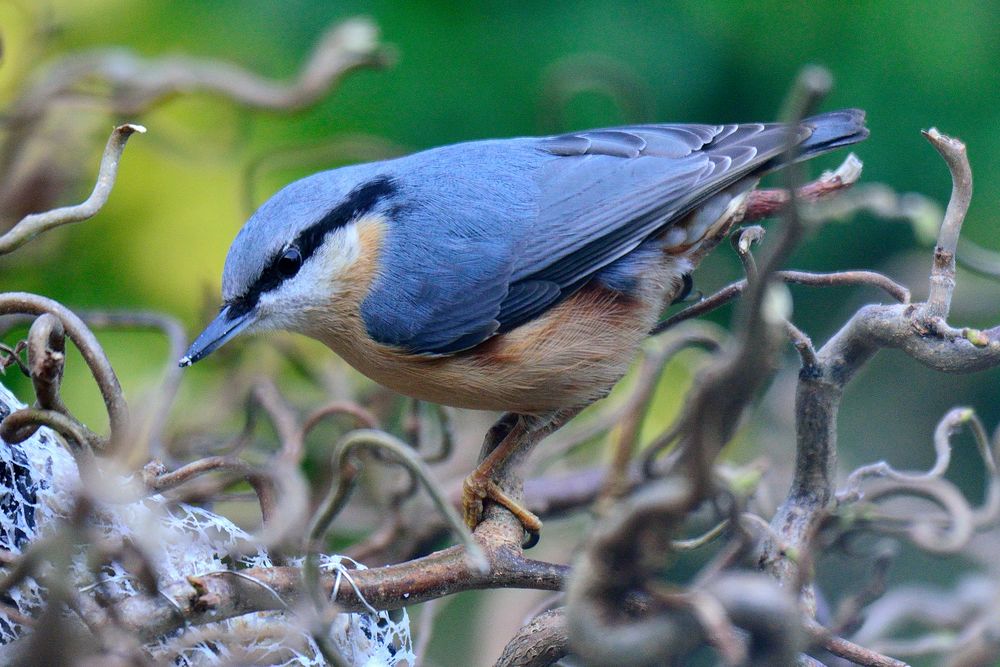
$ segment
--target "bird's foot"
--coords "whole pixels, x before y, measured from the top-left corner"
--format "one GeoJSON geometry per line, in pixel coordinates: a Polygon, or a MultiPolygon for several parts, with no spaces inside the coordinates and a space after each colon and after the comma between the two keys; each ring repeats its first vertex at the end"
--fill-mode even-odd
{"type": "Polygon", "coordinates": [[[465,522],[470,529],[474,530],[482,520],[485,500],[491,500],[504,507],[518,519],[527,535],[524,548],[529,548],[537,543],[542,525],[541,519],[503,491],[493,480],[477,471],[469,475],[463,482],[462,503],[465,522]]]}

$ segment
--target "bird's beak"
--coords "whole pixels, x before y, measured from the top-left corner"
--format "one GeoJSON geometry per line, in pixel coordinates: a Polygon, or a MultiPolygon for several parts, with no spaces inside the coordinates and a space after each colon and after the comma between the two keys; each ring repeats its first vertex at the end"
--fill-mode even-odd
{"type": "Polygon", "coordinates": [[[179,360],[179,367],[189,366],[205,357],[242,332],[254,320],[254,310],[232,316],[230,307],[226,305],[191,345],[184,357],[179,360]]]}

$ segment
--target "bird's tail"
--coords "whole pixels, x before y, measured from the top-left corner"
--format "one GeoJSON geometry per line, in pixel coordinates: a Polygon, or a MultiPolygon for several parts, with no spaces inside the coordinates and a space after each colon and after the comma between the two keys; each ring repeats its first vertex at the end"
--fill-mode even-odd
{"type": "Polygon", "coordinates": [[[804,160],[837,148],[860,142],[869,136],[869,132],[865,125],[865,111],[858,109],[845,109],[821,114],[805,119],[800,124],[813,129],[812,134],[798,146],[799,150],[798,160],[804,160]]]}

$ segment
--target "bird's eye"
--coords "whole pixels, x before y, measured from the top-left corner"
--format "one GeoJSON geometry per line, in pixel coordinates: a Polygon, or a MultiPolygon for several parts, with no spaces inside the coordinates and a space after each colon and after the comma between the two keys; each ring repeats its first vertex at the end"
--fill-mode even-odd
{"type": "Polygon", "coordinates": [[[276,266],[278,273],[286,278],[294,276],[299,270],[302,264],[302,257],[300,251],[296,248],[292,247],[285,250],[279,259],[276,266]]]}

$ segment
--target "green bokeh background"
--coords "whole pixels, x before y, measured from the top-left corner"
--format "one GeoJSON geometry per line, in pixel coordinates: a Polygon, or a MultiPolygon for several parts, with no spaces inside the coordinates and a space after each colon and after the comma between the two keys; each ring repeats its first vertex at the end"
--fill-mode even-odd
{"type": "MultiPolygon", "coordinates": [[[[79,50],[118,44],[146,56],[177,53],[225,59],[274,78],[291,78],[326,25],[361,13],[375,19],[398,58],[389,70],[357,72],[317,104],[297,113],[248,111],[213,95],[180,96],[137,119],[150,133],[131,140],[111,202],[93,221],[60,230],[28,264],[0,258],[1,288],[39,292],[75,307],[149,308],[177,315],[193,330],[201,323],[205,290],[216,293],[226,248],[247,214],[243,199],[245,169],[257,160],[292,149],[321,147],[346,136],[365,135],[408,150],[471,139],[523,135],[640,121],[728,121],[773,119],[798,69],[807,62],[824,64],[837,82],[824,108],[865,107],[873,136],[856,150],[866,165],[863,180],[922,193],[944,204],[950,189],[948,172],[918,131],[933,125],[968,142],[977,190],[964,236],[987,248],[1000,249],[1000,159],[1000,5],[994,2],[898,2],[814,3],[762,2],[440,2],[208,1],[207,0],[0,2],[0,28],[4,51],[0,71],[0,109],[9,104],[39,65],[79,50]],[[578,72],[610,71],[627,84],[625,96],[588,91],[557,104],[552,90],[578,72]]],[[[847,396],[841,428],[844,460],[852,464],[885,457],[902,466],[926,465],[932,458],[930,439],[936,421],[954,404],[972,405],[991,426],[1000,419],[998,373],[945,379],[891,353],[881,355],[847,396]]],[[[922,295],[930,256],[907,225],[861,216],[821,230],[800,249],[793,263],[803,269],[867,268],[887,271],[922,295]]],[[[101,336],[130,396],[142,394],[160,374],[167,346],[154,334],[108,333],[101,336]]],[[[796,291],[796,323],[821,343],[862,301],[881,297],[859,290],[796,291]]],[[[983,325],[999,321],[1000,286],[962,272],[957,293],[954,324],[983,325]]],[[[352,159],[313,155],[294,168],[262,168],[251,192],[256,203],[294,177],[352,159]]],[[[67,399],[85,419],[101,424],[101,405],[85,374],[73,372],[67,380],[67,399]]],[[[696,276],[696,285],[708,290],[738,275],[738,264],[723,249],[696,276]]],[[[215,372],[210,361],[192,370],[180,396],[181,407],[202,401],[215,372]]],[[[95,168],[111,119],[93,134],[92,150],[78,157],[95,168]]],[[[977,463],[971,455],[959,458],[956,475],[978,482],[977,463]]],[[[464,664],[447,656],[455,652],[439,646],[434,653],[440,664],[464,664]]],[[[78,196],[91,186],[81,181],[78,196]]]]}

